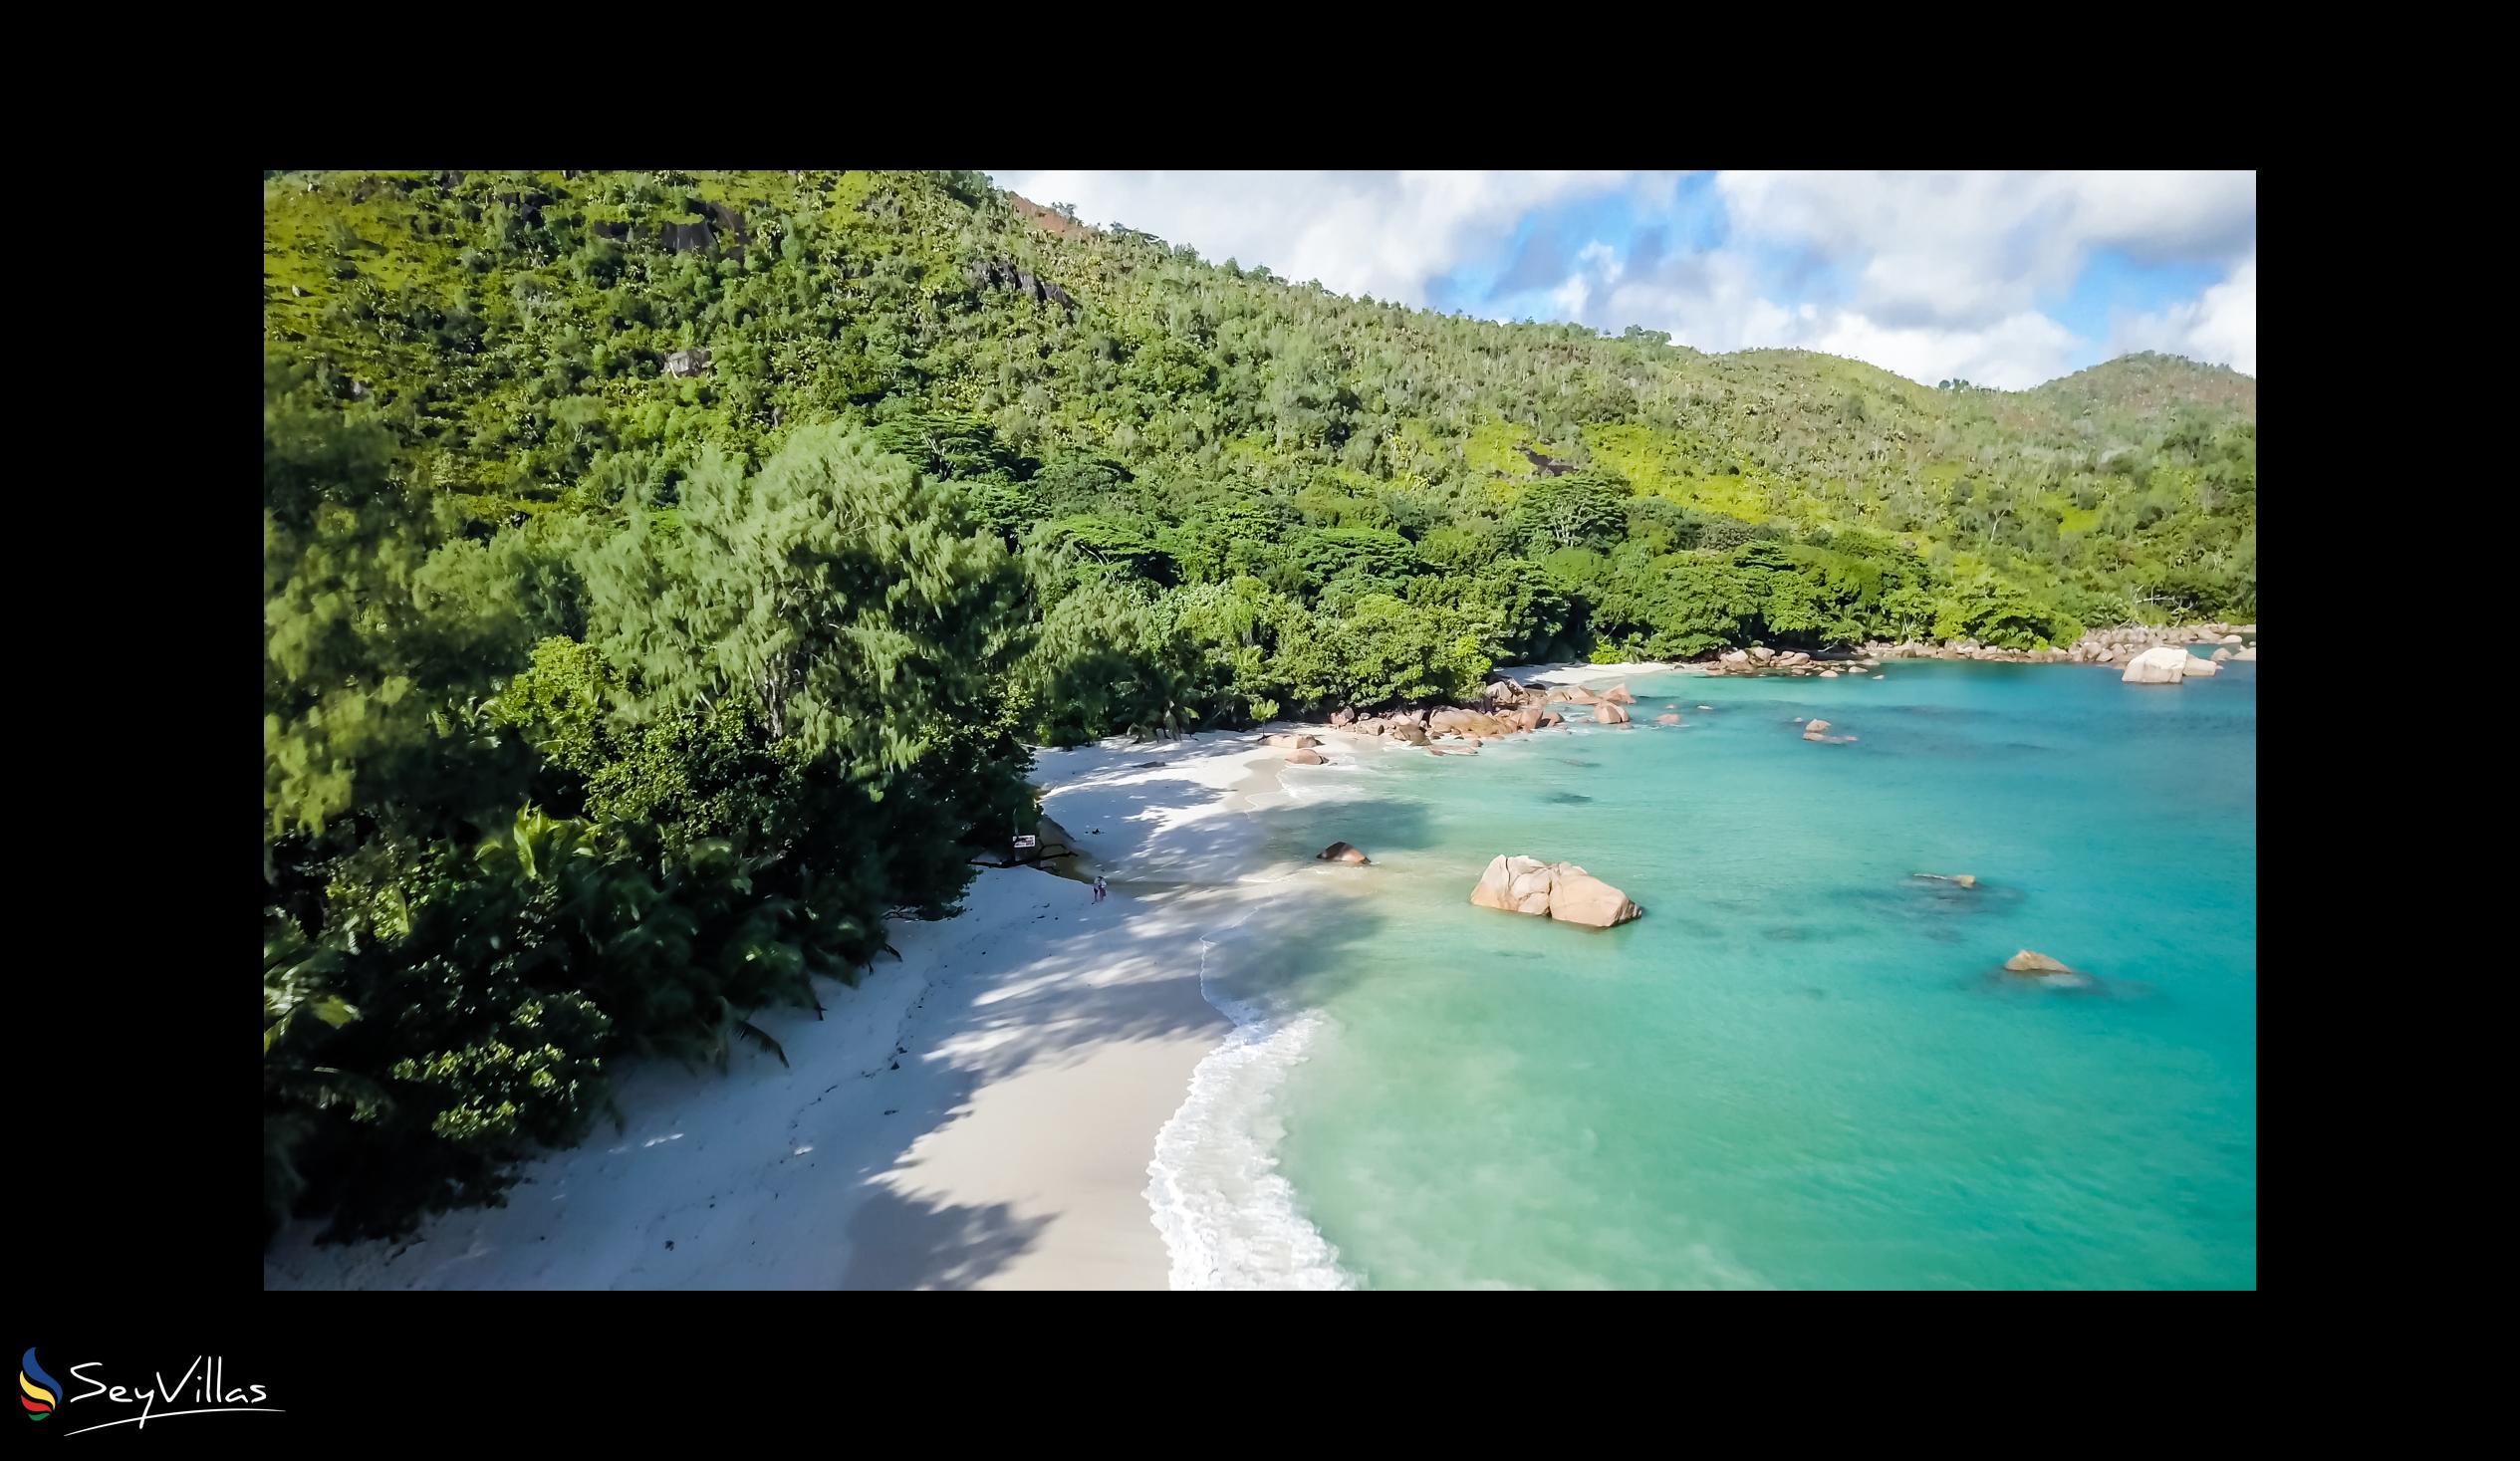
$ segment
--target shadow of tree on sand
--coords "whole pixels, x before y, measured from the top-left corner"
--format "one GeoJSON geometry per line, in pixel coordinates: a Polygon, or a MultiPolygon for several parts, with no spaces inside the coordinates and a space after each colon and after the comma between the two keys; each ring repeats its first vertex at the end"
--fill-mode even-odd
{"type": "Polygon", "coordinates": [[[1019,1216],[1007,1204],[951,1205],[925,1203],[879,1186],[862,1201],[849,1225],[850,1261],[837,1286],[842,1290],[956,1290],[972,1288],[1033,1248],[1052,1218],[1019,1216]]]}

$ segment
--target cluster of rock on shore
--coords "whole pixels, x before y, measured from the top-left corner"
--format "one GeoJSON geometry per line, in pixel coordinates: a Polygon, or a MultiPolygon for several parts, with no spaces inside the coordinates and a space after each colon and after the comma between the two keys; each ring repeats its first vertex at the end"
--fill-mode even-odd
{"type": "MultiPolygon", "coordinates": [[[[1487,684],[1477,705],[1406,709],[1364,715],[1345,707],[1331,715],[1328,728],[1343,733],[1374,736],[1426,749],[1436,755],[1470,755],[1487,739],[1533,732],[1567,723],[1558,705],[1584,706],[1595,723],[1629,725],[1636,698],[1623,681],[1598,692],[1575,686],[1528,687],[1506,677],[1487,684]]],[[[1286,749],[1289,765],[1320,765],[1326,761],[1317,748],[1325,744],[1320,735],[1299,731],[1272,734],[1266,744],[1286,749]]],[[[1656,725],[1682,724],[1675,711],[1655,716],[1656,725]]]]}
{"type": "Polygon", "coordinates": [[[2159,627],[2127,627],[2093,630],[2068,647],[2020,650],[1982,644],[1974,638],[1928,641],[1867,641],[1859,646],[1812,653],[1773,650],[1763,645],[1725,651],[1696,666],[1716,674],[1779,674],[1835,678],[1847,674],[1876,672],[1889,659],[1962,659],[1994,662],[2124,664],[2152,648],[2211,643],[2219,645],[2212,657],[2215,661],[2254,662],[2255,625],[2211,624],[2159,627]]]}
{"type": "Polygon", "coordinates": [[[1761,644],[1747,648],[1726,651],[1697,667],[1716,674],[1764,674],[1835,678],[1848,674],[1871,674],[1879,670],[1886,647],[1867,646],[1861,651],[1837,651],[1816,655],[1800,651],[1774,651],[1761,644]]]}
{"type": "Polygon", "coordinates": [[[1892,643],[1871,641],[1862,646],[1862,653],[1880,658],[1977,659],[2004,662],[2122,664],[2152,648],[2211,643],[2219,645],[2214,657],[2219,660],[2254,661],[2255,624],[2205,624],[2153,627],[2138,626],[2091,630],[2068,647],[2023,651],[1981,645],[1974,639],[1947,640],[1939,644],[1915,641],[1892,643]]]}
{"type": "MultiPolygon", "coordinates": [[[[2024,651],[1985,646],[1970,638],[1941,643],[1870,641],[1856,649],[1776,651],[1762,645],[1726,651],[1693,667],[1716,674],[1838,678],[1849,675],[1879,675],[1884,663],[1890,658],[1941,658],[2043,663],[2123,664],[2128,683],[2174,683],[2215,674],[2222,663],[2255,661],[2254,625],[2210,624],[2153,628],[2135,627],[2094,630],[2068,648],[2024,651]],[[2185,645],[2217,644],[2208,658],[2188,653],[2185,645]]],[[[1567,721],[1558,705],[1582,706],[1596,724],[1628,725],[1636,698],[1623,681],[1597,692],[1577,685],[1529,686],[1502,675],[1487,685],[1475,705],[1366,713],[1343,707],[1329,716],[1328,730],[1386,738],[1440,755],[1472,755],[1485,739],[1534,732],[1567,721]]],[[[1287,749],[1289,765],[1325,765],[1321,736],[1301,731],[1271,735],[1269,744],[1287,749]]],[[[1850,743],[1855,737],[1829,734],[1829,722],[1815,720],[1803,733],[1808,741],[1850,743]]],[[[1657,725],[1683,724],[1676,711],[1654,716],[1657,725]]]]}

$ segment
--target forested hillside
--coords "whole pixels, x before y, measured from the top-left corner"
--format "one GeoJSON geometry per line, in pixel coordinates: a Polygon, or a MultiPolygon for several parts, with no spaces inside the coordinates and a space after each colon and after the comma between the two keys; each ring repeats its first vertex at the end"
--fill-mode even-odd
{"type": "Polygon", "coordinates": [[[1964,635],[2024,648],[2129,619],[2255,616],[2254,380],[2180,360],[2133,356],[2026,392],[1922,386],[1855,362],[1785,351],[1708,358],[1647,333],[1495,325],[1341,296],[992,193],[978,173],[272,173],[265,176],[267,1213],[333,1212],[346,1232],[389,1231],[420,1209],[490,1196],[520,1142],[572,1140],[601,1106],[607,1063],[641,1052],[720,1057],[763,1003],[814,999],[805,971],[849,973],[881,953],[884,915],[945,911],[968,882],[967,856],[1029,823],[1022,746],[1470,693],[1493,662],[1548,655],[1686,657],[1734,644],[1964,635]]]}

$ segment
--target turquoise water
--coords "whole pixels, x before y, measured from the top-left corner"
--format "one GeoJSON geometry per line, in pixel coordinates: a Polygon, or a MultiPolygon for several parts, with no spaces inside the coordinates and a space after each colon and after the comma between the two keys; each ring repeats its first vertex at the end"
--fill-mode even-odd
{"type": "Polygon", "coordinates": [[[1285,852],[1345,838],[1375,856],[1350,898],[1323,898],[1307,937],[1242,950],[1215,973],[1228,996],[1326,1015],[1272,1100],[1280,1172],[1352,1281],[1370,1288],[2219,1288],[2255,1286],[2255,665],[2175,686],[2125,686],[2114,670],[1907,662],[1877,681],[1635,677],[1635,725],[1491,742],[1476,759],[1387,755],[1343,774],[1344,801],[1315,800],[1270,823],[1285,852]],[[1602,932],[1474,907],[1465,898],[1490,856],[1516,852],[1580,863],[1647,908],[1641,921],[1602,932]],[[1999,972],[2025,946],[2093,976],[2082,989],[2046,988],[1999,972]],[[1795,716],[1823,716],[1855,744],[1804,743],[1795,716]],[[1911,878],[1918,871],[1975,874],[1973,893],[1911,878]]]}

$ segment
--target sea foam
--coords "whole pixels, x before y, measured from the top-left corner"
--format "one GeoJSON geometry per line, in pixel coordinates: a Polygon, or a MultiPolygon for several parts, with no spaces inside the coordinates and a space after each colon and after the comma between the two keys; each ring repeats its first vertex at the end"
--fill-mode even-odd
{"type": "Polygon", "coordinates": [[[1293,1187],[1277,1170],[1276,1147],[1284,1131],[1272,1112],[1274,1095],[1326,1022],[1316,1011],[1274,1021],[1222,1006],[1237,1022],[1237,1031],[1197,1066],[1185,1100],[1157,1135],[1146,1196],[1170,1257],[1170,1287],[1175,1290],[1345,1289],[1359,1286],[1339,1265],[1337,1251],[1301,1212],[1293,1187]]]}
{"type": "MultiPolygon", "coordinates": [[[[1339,1263],[1338,1252],[1304,1214],[1292,1184],[1278,1171],[1277,1149],[1286,1133],[1275,1112],[1275,1095],[1330,1022],[1313,1009],[1274,1015],[1258,1004],[1224,995],[1211,973],[1219,937],[1229,937],[1258,908],[1256,904],[1200,941],[1199,984],[1203,998],[1235,1024],[1234,1033],[1203,1059],[1193,1074],[1184,1100],[1157,1134],[1145,1196],[1170,1259],[1169,1287],[1174,1290],[1336,1290],[1362,1287],[1339,1263]]],[[[1290,798],[1301,795],[1279,781],[1290,798]]]]}

